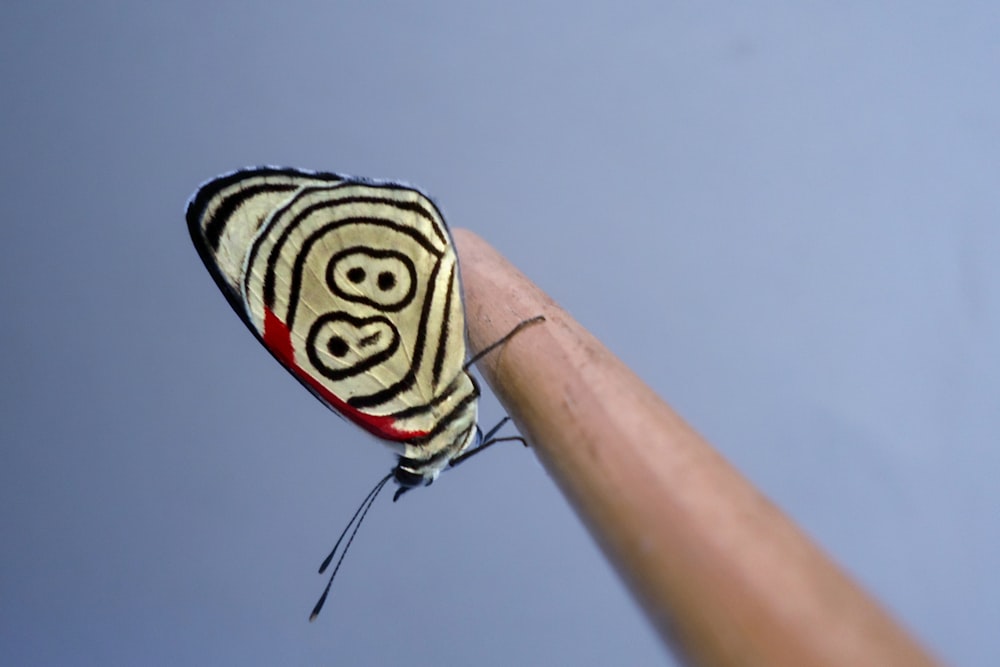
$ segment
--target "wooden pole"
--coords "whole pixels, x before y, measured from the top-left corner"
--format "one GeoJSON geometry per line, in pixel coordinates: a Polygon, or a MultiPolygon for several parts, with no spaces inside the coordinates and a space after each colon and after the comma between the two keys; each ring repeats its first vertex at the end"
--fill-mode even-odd
{"type": "Polygon", "coordinates": [[[453,231],[460,257],[470,340],[473,351],[499,338],[522,320],[542,314],[546,322],[529,327],[478,363],[483,375],[666,642],[696,665],[787,667],[933,666],[935,662],[890,616],[628,368],[538,288],[481,239],[465,230],[453,231]]]}

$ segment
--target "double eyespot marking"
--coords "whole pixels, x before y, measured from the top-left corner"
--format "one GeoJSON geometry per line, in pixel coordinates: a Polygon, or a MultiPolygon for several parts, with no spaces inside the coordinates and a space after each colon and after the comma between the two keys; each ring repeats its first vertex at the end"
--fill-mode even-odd
{"type": "Polygon", "coordinates": [[[366,306],[382,312],[393,312],[401,310],[412,302],[417,288],[417,275],[413,260],[398,251],[358,247],[343,250],[333,255],[326,267],[326,284],[335,295],[345,300],[366,306]]]}
{"type": "Polygon", "coordinates": [[[400,336],[394,325],[384,316],[357,317],[343,312],[335,312],[319,316],[311,327],[306,342],[306,350],[311,363],[328,379],[335,381],[365,372],[392,357],[400,346],[400,336]]]}
{"type": "Polygon", "coordinates": [[[350,247],[334,254],[326,264],[325,281],[333,296],[361,307],[353,309],[353,314],[339,310],[321,315],[312,324],[306,342],[306,350],[311,362],[324,377],[336,381],[365,372],[391,358],[400,346],[400,334],[395,324],[382,313],[393,314],[413,302],[418,280],[413,260],[398,251],[363,247],[350,247]]]}

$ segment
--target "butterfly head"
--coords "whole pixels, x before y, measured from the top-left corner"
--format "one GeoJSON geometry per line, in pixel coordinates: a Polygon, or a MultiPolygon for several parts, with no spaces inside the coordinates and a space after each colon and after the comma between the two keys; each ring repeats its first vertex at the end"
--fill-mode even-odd
{"type": "Polygon", "coordinates": [[[430,484],[436,476],[427,477],[424,473],[416,471],[405,465],[402,460],[393,471],[393,477],[400,488],[396,494],[396,499],[403,493],[413,488],[430,484]]]}

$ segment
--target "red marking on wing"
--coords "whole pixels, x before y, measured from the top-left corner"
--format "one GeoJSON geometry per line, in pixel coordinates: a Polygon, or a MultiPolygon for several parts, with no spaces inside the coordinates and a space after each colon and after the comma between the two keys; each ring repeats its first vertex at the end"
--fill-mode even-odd
{"type": "Polygon", "coordinates": [[[428,435],[426,431],[403,431],[395,428],[396,420],[389,416],[370,415],[355,408],[332,393],[308,372],[297,365],[289,328],[269,309],[265,308],[265,318],[263,339],[268,348],[277,356],[282,363],[306,383],[330,406],[350,420],[376,436],[385,439],[395,441],[405,441],[428,435]]]}

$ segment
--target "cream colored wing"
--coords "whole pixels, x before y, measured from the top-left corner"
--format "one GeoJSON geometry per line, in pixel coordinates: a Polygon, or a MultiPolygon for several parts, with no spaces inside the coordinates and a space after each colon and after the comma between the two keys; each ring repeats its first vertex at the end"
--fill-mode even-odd
{"type": "Polygon", "coordinates": [[[238,313],[272,353],[323,402],[376,435],[389,440],[410,441],[428,437],[457,404],[475,399],[474,387],[463,369],[465,357],[464,319],[456,254],[441,214],[425,194],[405,186],[285,169],[259,168],[223,176],[204,185],[188,207],[188,223],[199,253],[238,313]]]}

